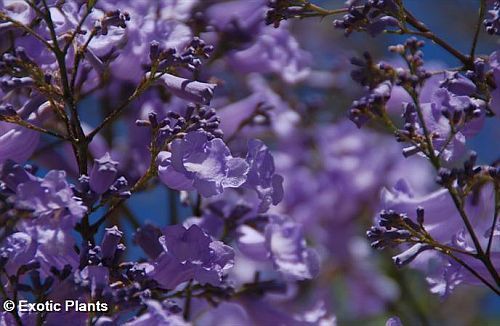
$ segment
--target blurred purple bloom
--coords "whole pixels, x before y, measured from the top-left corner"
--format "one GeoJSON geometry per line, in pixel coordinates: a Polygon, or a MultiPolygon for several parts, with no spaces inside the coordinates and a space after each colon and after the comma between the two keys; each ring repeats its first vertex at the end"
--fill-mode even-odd
{"type": "Polygon", "coordinates": [[[271,89],[265,79],[257,75],[251,75],[248,79],[249,85],[252,90],[253,94],[236,102],[234,102],[218,110],[218,113],[221,119],[221,128],[225,134],[231,136],[237,131],[243,134],[255,137],[268,130],[270,125],[273,132],[282,137],[287,137],[293,133],[300,120],[299,114],[293,110],[287,102],[271,89]],[[252,116],[256,116],[251,123],[248,123],[247,128],[239,129],[240,124],[252,116]]]}
{"type": "Polygon", "coordinates": [[[301,49],[297,41],[289,32],[286,28],[282,27],[278,29],[271,27],[265,27],[262,33],[258,37],[256,42],[250,47],[244,50],[236,52],[229,58],[231,66],[240,72],[245,73],[255,72],[264,74],[267,73],[277,73],[286,82],[291,83],[295,83],[307,77],[310,71],[309,65],[311,60],[309,53],[301,49]]]}
{"type": "Polygon", "coordinates": [[[492,97],[491,101],[490,106],[492,110],[496,115],[500,115],[500,51],[495,51],[490,55],[489,60],[489,64],[492,69],[494,80],[496,85],[495,89],[490,92],[492,97]]]}
{"type": "Polygon", "coordinates": [[[9,159],[19,163],[25,162],[34,152],[39,142],[40,135],[38,132],[31,130],[12,124],[0,121],[0,164],[9,159]]]}
{"type": "Polygon", "coordinates": [[[266,244],[271,259],[275,265],[278,271],[284,274],[287,278],[299,280],[310,279],[316,276],[319,272],[319,259],[315,251],[307,247],[303,233],[302,226],[288,217],[275,215],[271,215],[269,224],[265,227],[265,234],[266,244]]]}
{"type": "Polygon", "coordinates": [[[178,285],[191,279],[194,279],[202,284],[206,284],[219,285],[226,270],[232,267],[234,254],[232,248],[219,241],[214,241],[196,225],[191,226],[187,229],[180,225],[167,226],[159,240],[163,248],[163,252],[152,262],[154,269],[148,274],[164,288],[173,289],[178,285]]]}
{"type": "Polygon", "coordinates": [[[271,204],[276,206],[283,198],[283,177],[275,172],[274,160],[269,150],[265,144],[258,140],[250,140],[248,144],[248,153],[246,158],[249,168],[246,181],[244,185],[256,191],[261,201],[259,208],[259,211],[264,212],[268,210],[271,204]]]}
{"type": "Polygon", "coordinates": [[[157,325],[180,326],[185,326],[190,325],[183,320],[181,316],[175,315],[171,313],[168,309],[164,308],[160,302],[152,300],[146,300],[145,303],[147,307],[147,312],[138,317],[136,317],[129,321],[123,324],[129,326],[140,326],[157,325]]]}
{"type": "Polygon", "coordinates": [[[400,319],[400,318],[396,316],[392,316],[394,317],[391,317],[387,320],[385,325],[388,326],[403,326],[403,324],[400,319]]]}

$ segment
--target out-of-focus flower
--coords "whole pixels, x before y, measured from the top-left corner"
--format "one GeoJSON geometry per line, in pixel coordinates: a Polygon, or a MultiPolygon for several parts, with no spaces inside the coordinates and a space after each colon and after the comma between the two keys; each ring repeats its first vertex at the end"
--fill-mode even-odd
{"type": "Polygon", "coordinates": [[[191,279],[195,280],[201,284],[206,284],[219,285],[226,270],[232,267],[234,254],[232,248],[219,241],[214,241],[196,225],[193,225],[187,229],[180,225],[175,225],[166,227],[159,241],[163,248],[163,252],[152,262],[153,270],[148,274],[163,287],[169,289],[173,289],[178,285],[191,279]]]}
{"type": "Polygon", "coordinates": [[[279,75],[285,81],[289,83],[295,83],[306,78],[310,71],[310,54],[299,47],[297,40],[284,27],[277,29],[267,26],[257,38],[256,42],[248,48],[234,53],[229,59],[229,62],[232,67],[243,73],[249,73],[254,72],[263,74],[268,73],[274,73],[279,75]]]}
{"type": "Polygon", "coordinates": [[[148,300],[144,303],[147,307],[147,312],[138,317],[136,317],[129,321],[123,324],[129,326],[144,326],[154,324],[158,325],[181,326],[185,326],[190,325],[183,320],[181,316],[176,315],[171,312],[166,308],[162,306],[160,302],[153,300],[148,300]]]}

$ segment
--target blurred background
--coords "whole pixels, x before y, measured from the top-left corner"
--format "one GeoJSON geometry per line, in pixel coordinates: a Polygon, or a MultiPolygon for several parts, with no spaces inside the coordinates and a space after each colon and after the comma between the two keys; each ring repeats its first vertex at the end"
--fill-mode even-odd
{"type": "MultiPolygon", "coordinates": [[[[399,165],[385,164],[382,158],[401,155],[389,133],[372,126],[362,131],[364,136],[353,142],[348,136],[357,132],[355,125],[345,119],[347,110],[353,100],[360,97],[362,89],[350,80],[350,58],[369,51],[376,60],[397,61],[387,50],[387,46],[405,41],[405,36],[383,35],[373,38],[364,33],[354,33],[347,39],[340,30],[333,29],[332,17],[290,21],[289,26],[300,47],[310,54],[310,75],[305,79],[292,85],[285,84],[275,76],[266,76],[266,81],[278,99],[271,104],[282,103],[298,115],[300,120],[285,137],[276,132],[267,130],[249,135],[264,139],[274,151],[278,172],[285,175],[285,201],[276,209],[306,223],[310,217],[324,230],[310,228],[306,230],[311,245],[320,251],[322,258],[322,272],[319,280],[298,285],[306,292],[327,292],[329,310],[336,314],[339,325],[381,325],[390,316],[397,315],[409,325],[500,325],[500,298],[483,288],[466,286],[460,287],[449,298],[441,299],[430,293],[424,275],[408,267],[398,270],[392,264],[390,252],[377,252],[369,247],[364,235],[377,209],[377,203],[382,187],[392,187],[397,177],[427,174],[431,183],[419,185],[422,190],[433,190],[433,172],[424,169],[425,162],[415,162],[415,170],[405,163],[396,176],[399,165]],[[365,176],[358,176],[361,182],[370,185],[343,198],[342,192],[350,192],[352,179],[346,180],[336,176],[325,180],[321,170],[338,157],[345,158],[358,169],[370,172],[365,176]],[[387,176],[376,182],[369,181],[370,173],[387,176]],[[325,130],[324,137],[318,137],[317,130],[325,130]],[[345,140],[345,149],[338,145],[340,140],[345,140]],[[315,181],[314,186],[307,188],[310,180],[315,181]],[[325,197],[319,205],[317,197],[325,197]]],[[[407,8],[437,34],[458,49],[467,54],[477,20],[479,0],[405,0],[407,8]]],[[[126,210],[109,223],[131,232],[140,224],[149,221],[161,226],[168,224],[174,213],[181,220],[191,216],[191,209],[182,204],[177,194],[160,184],[130,198],[126,210]]],[[[213,106],[225,114],[228,103],[238,102],[253,93],[248,84],[249,75],[230,67],[223,62],[216,61],[203,73],[206,79],[215,77],[224,81],[217,89],[213,106]]],[[[481,133],[468,142],[468,146],[479,154],[479,162],[490,163],[500,158],[500,131],[498,118],[488,119],[481,133]]],[[[424,49],[426,64],[437,70],[460,65],[455,59],[439,47],[427,41],[424,49]]],[[[487,35],[482,28],[477,53],[488,55],[500,47],[500,39],[487,35]]],[[[96,125],[99,120],[97,102],[90,97],[85,104],[86,123],[96,125]]],[[[329,9],[344,7],[344,1],[311,0],[316,4],[329,9]]],[[[129,257],[140,257],[143,253],[130,243],[128,250],[129,257]]],[[[116,135],[127,136],[124,125],[118,125],[116,135]]],[[[239,147],[237,141],[231,145],[236,153],[239,147]]],[[[314,300],[315,294],[311,294],[305,300],[314,300]]],[[[203,6],[214,2],[207,1],[203,6]]]]}

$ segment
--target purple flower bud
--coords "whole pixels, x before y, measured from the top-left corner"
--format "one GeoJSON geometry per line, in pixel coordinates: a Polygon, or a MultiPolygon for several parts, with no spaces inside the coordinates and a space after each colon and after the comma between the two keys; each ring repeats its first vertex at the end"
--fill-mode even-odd
{"type": "Polygon", "coordinates": [[[213,97],[214,88],[216,87],[216,84],[199,82],[179,77],[169,74],[164,74],[161,78],[165,87],[176,96],[186,100],[201,104],[208,105],[213,97]]]}
{"type": "Polygon", "coordinates": [[[23,87],[30,87],[34,84],[34,80],[30,77],[26,77],[16,78],[15,77],[10,79],[1,81],[0,84],[1,89],[6,92],[11,91],[11,90],[23,87]]]}
{"type": "Polygon", "coordinates": [[[465,77],[457,72],[453,72],[447,71],[445,80],[441,82],[440,87],[445,88],[456,95],[463,95],[468,96],[472,94],[476,91],[476,85],[469,79],[465,77]]]}
{"type": "Polygon", "coordinates": [[[103,260],[111,260],[114,256],[117,247],[122,237],[123,233],[119,230],[117,226],[113,226],[113,227],[105,229],[105,233],[101,245],[101,253],[103,260]]]}
{"type": "Polygon", "coordinates": [[[161,254],[163,250],[161,244],[159,243],[159,239],[162,235],[161,230],[150,224],[146,224],[138,230],[134,236],[134,242],[139,245],[148,256],[153,259],[157,257],[161,254]]]}
{"type": "Polygon", "coordinates": [[[403,323],[402,323],[400,318],[396,316],[392,316],[394,317],[389,318],[386,322],[385,326],[403,326],[403,323]]]}
{"type": "Polygon", "coordinates": [[[393,260],[395,264],[399,267],[403,266],[409,263],[415,259],[420,253],[426,250],[432,249],[432,246],[426,244],[418,243],[417,243],[407,250],[393,257],[393,260]]]}
{"type": "Polygon", "coordinates": [[[106,192],[115,180],[118,171],[117,169],[118,165],[118,161],[113,161],[109,153],[106,153],[103,157],[94,160],[94,164],[90,173],[90,186],[92,190],[99,194],[106,192]]]}

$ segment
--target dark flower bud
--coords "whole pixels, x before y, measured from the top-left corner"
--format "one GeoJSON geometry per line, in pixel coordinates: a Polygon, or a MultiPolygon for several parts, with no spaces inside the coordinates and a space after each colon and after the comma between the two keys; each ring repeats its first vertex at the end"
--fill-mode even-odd
{"type": "Polygon", "coordinates": [[[159,57],[161,53],[160,46],[159,42],[155,41],[152,41],[150,44],[150,51],[149,56],[151,61],[156,61],[159,57]]]}
{"type": "Polygon", "coordinates": [[[419,206],[418,208],[417,206],[416,212],[417,218],[417,222],[421,225],[423,225],[424,221],[424,215],[425,213],[424,208],[419,206]]]}
{"type": "Polygon", "coordinates": [[[106,261],[112,260],[115,254],[116,249],[123,235],[123,233],[119,230],[117,226],[113,226],[113,227],[105,229],[105,233],[103,239],[101,243],[101,251],[102,259],[106,261]]]}
{"type": "Polygon", "coordinates": [[[113,160],[108,152],[103,157],[94,160],[94,164],[90,172],[90,186],[92,190],[99,194],[106,192],[115,180],[117,173],[118,162],[113,160]]]}
{"type": "Polygon", "coordinates": [[[420,253],[426,250],[432,249],[432,246],[420,243],[417,243],[407,250],[394,257],[393,258],[394,263],[399,267],[403,266],[409,263],[415,259],[420,253]]]}

